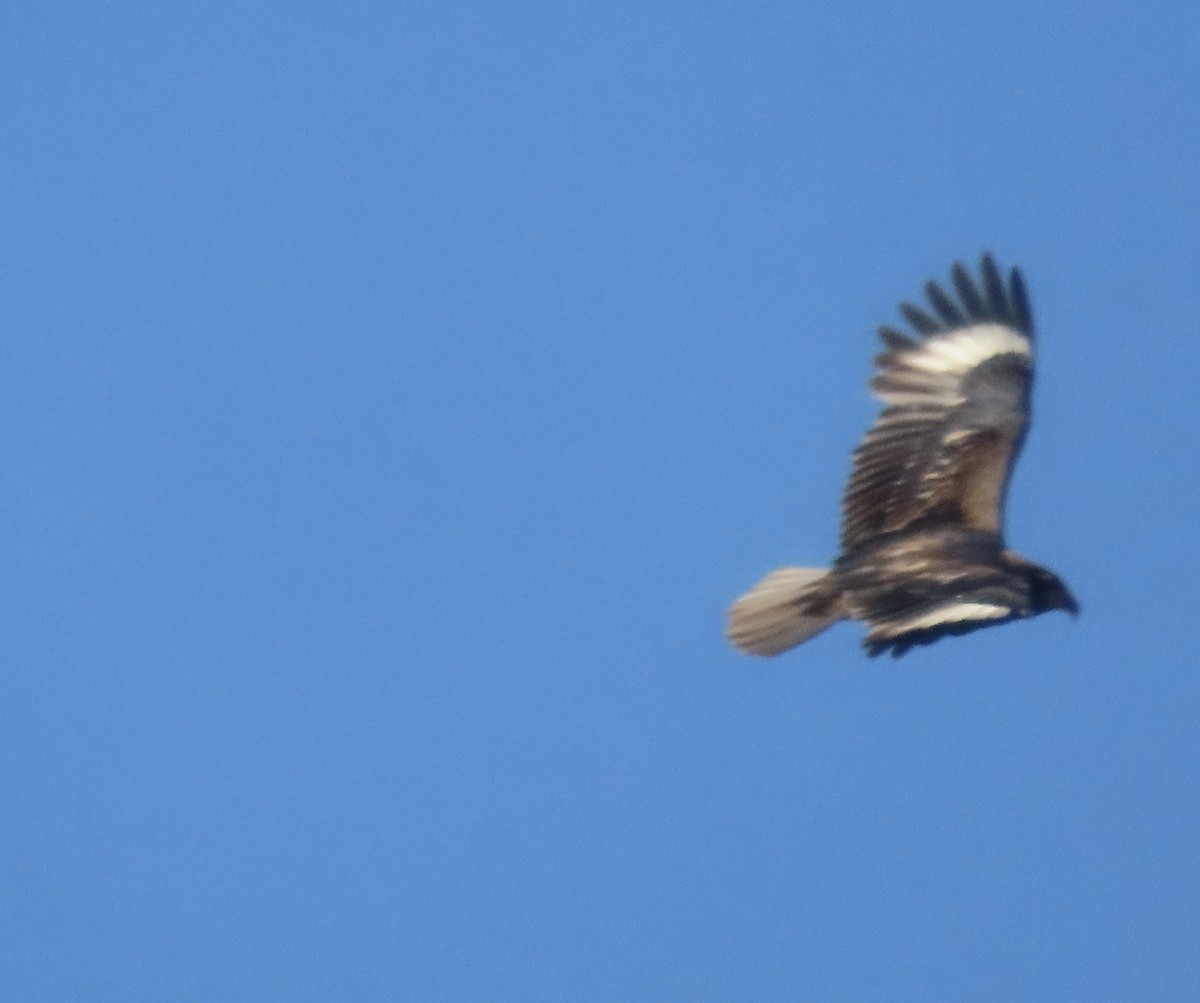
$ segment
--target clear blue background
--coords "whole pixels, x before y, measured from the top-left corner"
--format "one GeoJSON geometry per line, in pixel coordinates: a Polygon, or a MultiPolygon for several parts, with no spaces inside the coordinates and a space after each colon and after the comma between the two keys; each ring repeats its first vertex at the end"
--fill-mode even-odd
{"type": "Polygon", "coordinates": [[[1194,3],[802,4],[239,3],[10,5],[0,17],[3,152],[0,167],[3,626],[0,983],[8,1000],[471,1000],[1200,999],[1200,665],[1196,654],[1200,221],[1200,16],[1194,3]],[[866,660],[850,625],[774,662],[744,660],[723,642],[723,608],[773,565],[830,560],[849,453],[875,412],[865,388],[874,332],[923,281],[986,249],[1026,270],[1042,335],[1036,419],[1008,510],[1012,546],[1062,573],[1085,608],[921,649],[899,662],[866,660]]]}

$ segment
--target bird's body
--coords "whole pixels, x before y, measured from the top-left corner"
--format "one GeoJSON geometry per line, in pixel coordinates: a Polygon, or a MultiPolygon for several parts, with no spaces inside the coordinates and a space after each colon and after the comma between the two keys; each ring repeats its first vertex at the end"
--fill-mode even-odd
{"type": "Polygon", "coordinates": [[[982,289],[958,263],[951,271],[957,302],[932,281],[924,288],[937,317],[906,302],[900,308],[916,334],[885,327],[879,330],[886,349],[877,359],[872,389],[886,406],[858,448],[843,501],[842,552],[831,569],[782,568],[768,576],[731,607],[728,637],[748,654],[777,655],[842,619],[862,620],[869,628],[864,643],[872,656],[888,650],[897,656],[914,646],[1054,609],[1078,610],[1073,598],[1056,576],[1006,549],[1003,539],[1003,504],[1011,471],[1027,431],[1034,356],[1031,311],[1020,274],[1014,268],[1006,284],[990,255],[981,262],[982,289]]]}

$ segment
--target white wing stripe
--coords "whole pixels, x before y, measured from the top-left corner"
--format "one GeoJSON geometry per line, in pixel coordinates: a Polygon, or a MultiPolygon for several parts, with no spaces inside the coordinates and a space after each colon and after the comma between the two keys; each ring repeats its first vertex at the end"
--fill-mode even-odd
{"type": "Polygon", "coordinates": [[[888,622],[872,633],[880,637],[891,637],[912,631],[931,628],[949,623],[977,620],[999,619],[1011,615],[1014,610],[1010,607],[978,602],[955,602],[948,604],[944,604],[917,616],[904,620],[888,622]]]}
{"type": "Polygon", "coordinates": [[[916,351],[905,355],[921,355],[927,352],[932,353],[959,366],[958,372],[964,372],[993,355],[1012,353],[1032,357],[1032,350],[1028,339],[1015,330],[1004,325],[988,323],[974,325],[931,337],[922,342],[916,351]]]}
{"type": "Polygon", "coordinates": [[[895,352],[874,382],[875,395],[887,404],[899,406],[921,404],[952,408],[964,402],[965,398],[959,391],[962,377],[986,360],[996,355],[1015,354],[1032,357],[1032,349],[1028,339],[1013,329],[1001,324],[988,323],[975,325],[927,338],[914,350],[895,352]]]}

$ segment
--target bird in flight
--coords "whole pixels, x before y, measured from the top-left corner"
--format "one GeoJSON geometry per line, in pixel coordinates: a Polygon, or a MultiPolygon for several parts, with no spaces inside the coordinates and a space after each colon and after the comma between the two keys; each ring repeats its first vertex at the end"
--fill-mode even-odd
{"type": "Polygon", "coordinates": [[[843,619],[862,620],[868,629],[863,643],[871,657],[889,651],[897,657],[914,646],[1058,609],[1079,613],[1075,599],[1058,576],[1005,548],[1002,512],[1008,484],[1029,425],[1034,353],[1034,326],[1024,282],[1017,268],[1004,277],[990,254],[981,258],[978,283],[959,262],[950,271],[953,296],[932,280],[923,287],[931,310],[905,302],[899,308],[912,331],[883,326],[878,330],[885,349],[876,359],[871,389],[885,406],[857,449],[842,506],[841,553],[830,569],[785,567],[770,573],[729,609],[727,636],[744,653],[771,657],[800,644],[843,619]]]}

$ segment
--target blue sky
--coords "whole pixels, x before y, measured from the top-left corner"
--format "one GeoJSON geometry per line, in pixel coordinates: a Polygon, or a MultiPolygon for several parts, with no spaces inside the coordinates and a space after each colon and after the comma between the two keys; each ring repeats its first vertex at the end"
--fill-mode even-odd
{"type": "Polygon", "coordinates": [[[808,4],[64,4],[4,12],[0,385],[6,675],[1,708],[4,992],[15,1000],[543,1000],[1194,999],[1200,997],[1200,673],[1195,648],[1197,543],[1200,17],[1194,4],[808,4]],[[930,278],[986,249],[1026,270],[1041,334],[1035,422],[1008,506],[1010,544],[1065,577],[1084,609],[947,641],[894,662],[863,657],[857,626],[842,626],[774,662],[742,659],[723,642],[723,608],[770,567],[831,560],[848,455],[875,412],[865,387],[876,327],[930,278]]]}

